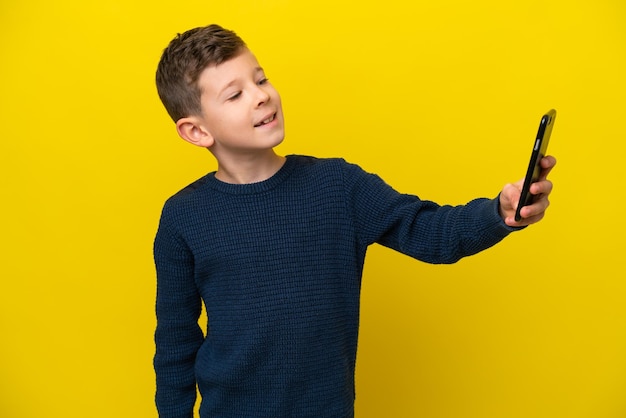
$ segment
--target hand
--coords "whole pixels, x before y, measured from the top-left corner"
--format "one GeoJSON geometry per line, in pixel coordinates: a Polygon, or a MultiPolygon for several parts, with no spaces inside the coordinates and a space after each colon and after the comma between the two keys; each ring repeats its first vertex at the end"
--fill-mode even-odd
{"type": "Polygon", "coordinates": [[[513,184],[509,184],[505,185],[500,195],[500,214],[502,218],[507,225],[517,227],[529,225],[538,222],[544,217],[546,209],[549,205],[549,195],[552,191],[553,185],[551,181],[547,180],[547,176],[556,164],[556,159],[551,156],[546,156],[540,161],[541,171],[540,177],[537,182],[533,183],[530,188],[531,194],[535,195],[533,203],[522,208],[521,213],[522,218],[519,222],[515,221],[515,214],[519,201],[524,180],[523,179],[513,184]]]}

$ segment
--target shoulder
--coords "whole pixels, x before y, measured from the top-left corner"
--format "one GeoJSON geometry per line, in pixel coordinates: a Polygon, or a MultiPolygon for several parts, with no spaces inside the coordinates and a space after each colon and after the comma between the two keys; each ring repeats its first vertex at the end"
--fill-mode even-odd
{"type": "Polygon", "coordinates": [[[304,155],[295,155],[288,155],[288,159],[293,160],[295,167],[301,170],[311,171],[330,174],[331,173],[339,174],[343,175],[347,173],[365,173],[358,164],[351,163],[340,157],[319,157],[304,155]]]}
{"type": "Polygon", "coordinates": [[[168,201],[178,201],[187,199],[191,197],[198,191],[203,189],[208,182],[210,177],[212,177],[214,173],[210,173],[198,179],[184,187],[177,192],[168,199],[168,201]]]}
{"type": "Polygon", "coordinates": [[[167,216],[174,216],[179,215],[183,212],[188,212],[192,208],[196,206],[198,202],[207,200],[210,189],[207,185],[213,173],[210,173],[194,181],[181,189],[168,198],[165,202],[162,215],[167,216]]]}
{"type": "Polygon", "coordinates": [[[288,158],[297,160],[294,163],[296,168],[295,172],[301,174],[294,176],[296,179],[300,178],[308,184],[313,183],[315,188],[325,187],[332,184],[342,187],[345,192],[349,194],[363,190],[371,189],[375,193],[382,188],[389,188],[382,178],[375,174],[365,171],[360,165],[346,161],[344,158],[322,158],[298,155],[293,155],[288,158]]]}

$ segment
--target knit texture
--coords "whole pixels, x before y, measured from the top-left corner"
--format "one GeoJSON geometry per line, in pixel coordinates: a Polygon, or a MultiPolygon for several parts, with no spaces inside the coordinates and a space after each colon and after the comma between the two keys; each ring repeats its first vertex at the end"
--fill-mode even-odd
{"type": "Polygon", "coordinates": [[[343,418],[354,416],[354,382],[359,320],[359,301],[363,264],[368,246],[376,242],[429,263],[450,263],[494,245],[512,231],[499,218],[496,199],[478,199],[460,207],[443,206],[395,191],[378,177],[340,159],[320,159],[302,156],[289,156],[280,171],[266,181],[242,185],[226,184],[208,174],[170,198],[165,204],[154,245],[157,274],[157,317],[155,367],[157,382],[156,404],[161,418],[192,418],[197,386],[202,397],[200,412],[201,418],[284,418],[290,417],[343,418]],[[208,329],[203,333],[198,324],[203,300],[208,314],[208,329]]]}

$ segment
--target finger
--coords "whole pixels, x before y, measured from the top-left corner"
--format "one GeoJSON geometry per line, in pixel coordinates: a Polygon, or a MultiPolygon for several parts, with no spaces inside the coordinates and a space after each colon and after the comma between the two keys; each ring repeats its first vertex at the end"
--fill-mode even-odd
{"type": "Polygon", "coordinates": [[[521,213],[522,219],[516,222],[514,217],[508,217],[505,221],[506,224],[510,226],[515,227],[527,226],[538,222],[545,217],[545,211],[540,212],[534,215],[530,215],[528,210],[529,206],[525,206],[527,207],[522,208],[521,213]]]}
{"type": "Polygon", "coordinates": [[[530,205],[523,207],[520,213],[524,219],[531,219],[540,215],[542,218],[550,204],[550,202],[546,195],[541,195],[537,196],[537,200],[530,205]]]}
{"type": "Polygon", "coordinates": [[[523,183],[517,182],[513,184],[509,183],[504,186],[502,194],[504,198],[506,204],[514,209],[518,202],[520,197],[522,184],[523,183]]]}
{"type": "Polygon", "coordinates": [[[543,180],[532,184],[531,187],[530,192],[534,195],[538,196],[539,195],[549,195],[552,191],[553,187],[553,183],[551,181],[547,180],[543,180]]]}
{"type": "Polygon", "coordinates": [[[551,168],[555,166],[557,162],[556,158],[552,156],[548,155],[546,156],[544,156],[540,162],[542,168],[551,168]]]}
{"type": "Polygon", "coordinates": [[[531,225],[538,222],[544,218],[545,214],[545,212],[543,212],[537,215],[525,218],[524,218],[519,222],[520,226],[526,226],[531,225]]]}
{"type": "Polygon", "coordinates": [[[540,161],[541,171],[540,175],[539,180],[545,180],[549,174],[555,166],[557,162],[555,157],[551,156],[544,156],[540,161]]]}

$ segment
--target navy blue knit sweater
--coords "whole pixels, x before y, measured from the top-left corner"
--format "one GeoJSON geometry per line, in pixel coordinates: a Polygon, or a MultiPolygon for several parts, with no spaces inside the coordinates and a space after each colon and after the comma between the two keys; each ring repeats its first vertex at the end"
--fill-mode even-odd
{"type": "Polygon", "coordinates": [[[278,173],[264,182],[240,185],[222,183],[210,173],[176,194],[165,203],[154,247],[157,276],[157,316],[155,368],[157,379],[156,401],[160,418],[191,417],[196,395],[196,383],[201,395],[200,417],[251,418],[315,417],[353,417],[355,367],[359,318],[359,298],[364,257],[369,244],[378,243],[429,263],[450,263],[494,245],[512,231],[499,217],[497,200],[479,199],[459,207],[443,206],[396,192],[378,177],[340,159],[321,159],[290,155],[278,173]],[[203,300],[209,317],[206,339],[197,323],[203,300]]]}

